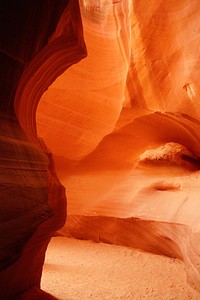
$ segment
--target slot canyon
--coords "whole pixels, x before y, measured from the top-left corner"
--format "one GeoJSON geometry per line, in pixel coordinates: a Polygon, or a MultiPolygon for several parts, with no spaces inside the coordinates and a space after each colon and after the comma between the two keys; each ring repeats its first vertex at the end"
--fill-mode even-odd
{"type": "Polygon", "coordinates": [[[142,299],[173,300],[200,299],[200,107],[199,103],[200,93],[200,5],[199,0],[83,0],[1,0],[0,5],[0,213],[0,300],[89,299],[142,299]],[[157,292],[146,285],[153,280],[157,286],[157,292]],[[62,290],[71,290],[71,294],[58,294],[62,290]],[[116,286],[106,282],[114,282],[116,277],[116,286]],[[169,281],[171,287],[165,288],[169,281]],[[70,272],[76,275],[71,278],[70,272]]]}

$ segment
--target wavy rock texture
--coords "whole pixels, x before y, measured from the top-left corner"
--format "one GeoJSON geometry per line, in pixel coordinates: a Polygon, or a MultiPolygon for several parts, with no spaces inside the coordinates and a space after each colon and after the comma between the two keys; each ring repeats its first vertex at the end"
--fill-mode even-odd
{"type": "Polygon", "coordinates": [[[199,96],[199,20],[200,7],[197,0],[171,1],[162,0],[148,1],[112,0],[80,0],[84,32],[84,39],[78,1],[21,1],[1,1],[0,12],[0,66],[1,70],[0,93],[0,227],[0,299],[52,299],[40,290],[40,281],[45,251],[52,234],[66,222],[66,203],[65,188],[60,184],[59,179],[67,189],[69,218],[61,233],[75,237],[129,246],[156,253],[183,259],[186,265],[189,282],[199,290],[200,285],[199,252],[200,233],[199,184],[200,147],[199,142],[200,125],[198,100],[199,96]],[[89,54],[83,61],[78,62],[86,56],[85,40],[89,54]],[[38,113],[36,127],[36,109],[38,113]]]}
{"type": "Polygon", "coordinates": [[[41,274],[46,247],[53,233],[64,224],[66,216],[66,202],[65,189],[59,181],[56,175],[52,157],[44,142],[37,138],[35,117],[37,105],[42,94],[55,79],[59,75],[71,65],[83,58],[86,54],[82,33],[82,26],[78,2],[65,0],[59,1],[44,1],[40,2],[20,0],[16,2],[12,1],[2,1],[0,5],[0,36],[1,40],[0,53],[0,68],[1,72],[0,91],[0,214],[0,299],[51,299],[51,297],[39,291],[41,274]],[[24,292],[30,288],[30,292],[24,292]]]}
{"type": "Polygon", "coordinates": [[[88,52],[88,57],[59,76],[43,95],[37,113],[38,134],[43,137],[54,154],[57,172],[62,183],[67,187],[69,221],[62,230],[62,234],[70,234],[76,237],[130,246],[157,253],[182,258],[187,266],[188,279],[196,288],[200,287],[199,251],[200,233],[199,229],[200,219],[199,198],[200,116],[198,101],[199,97],[199,75],[200,25],[199,20],[200,6],[198,0],[170,1],[162,0],[148,1],[116,1],[106,0],[102,1],[80,0],[85,40],[88,52]]]}

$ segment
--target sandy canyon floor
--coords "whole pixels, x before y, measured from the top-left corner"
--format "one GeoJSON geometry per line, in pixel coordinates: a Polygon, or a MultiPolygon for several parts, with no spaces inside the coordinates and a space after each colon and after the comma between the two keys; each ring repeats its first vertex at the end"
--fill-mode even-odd
{"type": "Polygon", "coordinates": [[[75,300],[97,299],[102,300],[106,299],[117,300],[122,299],[147,300],[151,299],[160,300],[200,300],[200,294],[190,287],[187,282],[184,263],[178,260],[142,252],[130,248],[86,241],[63,237],[54,237],[51,241],[47,251],[46,256],[42,279],[42,289],[50,293],[61,300],[75,300]]]}

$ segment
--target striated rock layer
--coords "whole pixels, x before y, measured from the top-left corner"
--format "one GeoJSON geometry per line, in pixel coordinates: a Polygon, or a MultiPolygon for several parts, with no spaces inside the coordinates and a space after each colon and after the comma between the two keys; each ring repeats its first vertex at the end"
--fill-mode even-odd
{"type": "Polygon", "coordinates": [[[200,151],[199,73],[200,24],[199,20],[200,6],[198,0],[169,1],[165,0],[145,1],[117,0],[79,0],[44,1],[22,0],[16,2],[4,0],[0,5],[0,68],[1,72],[0,91],[0,238],[0,299],[52,298],[40,290],[40,281],[46,248],[53,233],[66,223],[66,203],[65,186],[67,190],[69,218],[61,232],[75,237],[129,246],[156,253],[180,258],[185,262],[189,281],[196,289],[200,287],[199,249],[200,235],[199,182],[200,151]],[[89,56],[81,61],[86,55],[85,41],[89,56]],[[82,21],[80,16],[79,5],[81,9],[82,21]],[[82,30],[83,20],[84,38],[82,30]]]}
{"type": "Polygon", "coordinates": [[[67,187],[69,220],[61,232],[76,237],[130,246],[157,253],[182,258],[186,264],[189,281],[199,290],[200,285],[199,252],[200,232],[199,228],[200,220],[199,198],[200,114],[198,102],[199,94],[199,75],[200,25],[199,20],[200,6],[198,0],[170,1],[162,0],[148,1],[116,1],[106,0],[102,1],[80,0],[85,42],[88,50],[88,57],[65,72],[55,81],[43,95],[37,113],[38,134],[43,137],[54,154],[56,168],[61,182],[67,187]]]}
{"type": "Polygon", "coordinates": [[[70,66],[84,57],[86,52],[82,34],[82,26],[78,2],[65,0],[59,1],[22,1],[2,1],[0,5],[0,36],[1,40],[0,49],[0,69],[1,73],[0,92],[0,213],[0,299],[40,299],[50,299],[48,295],[40,293],[40,280],[46,247],[54,231],[64,224],[66,216],[66,202],[65,189],[59,181],[56,175],[52,156],[44,142],[37,137],[35,116],[38,103],[42,94],[55,79],[59,75],[70,66]],[[24,291],[32,289],[30,293],[24,291]],[[33,296],[35,290],[37,295],[33,296]]]}

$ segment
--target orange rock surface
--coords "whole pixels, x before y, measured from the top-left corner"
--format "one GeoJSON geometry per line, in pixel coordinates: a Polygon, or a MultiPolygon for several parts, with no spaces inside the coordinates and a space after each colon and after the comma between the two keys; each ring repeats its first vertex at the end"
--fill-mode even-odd
{"type": "Polygon", "coordinates": [[[86,56],[86,51],[82,33],[82,26],[78,2],[65,0],[58,2],[54,1],[34,2],[36,1],[21,1],[17,2],[9,1],[2,1],[0,5],[0,70],[1,74],[0,89],[0,173],[0,278],[0,299],[49,299],[47,294],[40,292],[40,281],[46,248],[53,233],[65,223],[66,215],[66,201],[65,190],[56,175],[51,153],[42,140],[38,138],[36,131],[36,109],[42,94],[55,79],[59,75],[71,65],[86,56]]]}
{"type": "Polygon", "coordinates": [[[200,224],[199,192],[200,184],[200,124],[199,95],[200,5],[198,0],[155,0],[151,1],[113,0],[94,0],[28,1],[22,0],[14,2],[5,0],[0,3],[0,70],[1,74],[0,89],[0,188],[0,299],[29,299],[33,297],[48,299],[52,297],[40,291],[40,281],[46,248],[54,232],[64,225],[60,233],[79,238],[129,246],[151,252],[183,259],[186,265],[188,280],[196,289],[200,289],[200,264],[199,260],[200,224]],[[68,199],[68,211],[66,207],[66,194],[68,199]],[[68,220],[65,224],[67,210],[68,220]]]}
{"type": "Polygon", "coordinates": [[[61,233],[79,238],[129,246],[156,253],[181,258],[186,264],[188,281],[198,289],[200,285],[199,251],[200,223],[199,193],[200,183],[199,171],[200,163],[200,114],[198,102],[199,94],[198,73],[199,75],[200,25],[198,19],[200,8],[199,1],[162,1],[124,1],[80,1],[84,33],[88,54],[87,58],[74,65],[59,77],[55,81],[42,96],[37,113],[38,134],[43,137],[54,154],[57,173],[61,181],[67,190],[68,204],[68,220],[61,233]]]}

